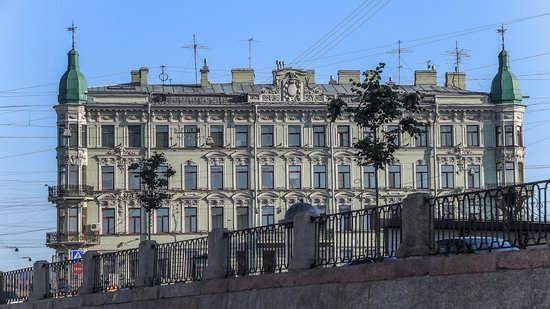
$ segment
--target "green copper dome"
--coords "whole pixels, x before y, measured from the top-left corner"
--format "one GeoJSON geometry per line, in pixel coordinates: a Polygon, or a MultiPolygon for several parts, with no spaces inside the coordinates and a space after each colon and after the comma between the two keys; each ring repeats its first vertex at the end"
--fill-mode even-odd
{"type": "Polygon", "coordinates": [[[503,103],[520,103],[522,99],[522,96],[518,79],[509,69],[509,57],[507,52],[503,49],[499,54],[499,68],[498,72],[494,78],[492,82],[491,89],[491,98],[492,102],[496,104],[503,103]]]}
{"type": "Polygon", "coordinates": [[[87,98],[86,92],[87,90],[87,83],[84,75],[80,72],[79,61],[79,54],[75,49],[71,49],[68,54],[68,64],[67,71],[63,75],[60,81],[59,87],[58,102],[61,104],[82,104],[86,102],[87,98]]]}

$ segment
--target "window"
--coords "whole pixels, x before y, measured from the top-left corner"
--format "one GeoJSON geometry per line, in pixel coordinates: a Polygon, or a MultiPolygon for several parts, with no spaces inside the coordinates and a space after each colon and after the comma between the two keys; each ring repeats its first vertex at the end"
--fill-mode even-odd
{"type": "Polygon", "coordinates": [[[471,165],[470,167],[469,165],[468,176],[468,188],[480,188],[480,180],[481,182],[480,175],[480,166],[478,165],[471,165]]]}
{"type": "Polygon", "coordinates": [[[197,126],[195,125],[185,125],[184,128],[184,147],[191,148],[197,147],[197,126]]]}
{"type": "Polygon", "coordinates": [[[112,125],[102,125],[101,128],[101,143],[102,147],[111,148],[113,148],[115,143],[114,138],[114,126],[112,125]]]}
{"type": "Polygon", "coordinates": [[[288,126],[288,146],[291,147],[300,147],[301,145],[301,126],[297,125],[290,125],[292,126],[288,126]]]}
{"type": "Polygon", "coordinates": [[[316,147],[325,147],[325,126],[313,126],[313,146],[316,147]]]}
{"type": "Polygon", "coordinates": [[[186,165],[184,168],[184,183],[185,189],[190,190],[196,190],[197,188],[198,173],[197,171],[198,167],[194,165],[186,165]]]}
{"type": "Polygon", "coordinates": [[[143,189],[143,186],[141,182],[140,175],[140,170],[139,168],[137,169],[129,169],[128,172],[128,177],[129,189],[132,190],[138,190],[143,189]]]}
{"type": "Polygon", "coordinates": [[[58,221],[58,231],[61,233],[65,233],[67,228],[67,221],[66,212],[65,214],[66,209],[58,209],[59,220],[58,221]]]}
{"type": "Polygon", "coordinates": [[[264,147],[273,147],[274,145],[274,126],[270,125],[262,125],[261,128],[261,146],[264,147]]]}
{"type": "Polygon", "coordinates": [[[223,189],[223,167],[221,166],[211,166],[211,189],[216,189],[220,190],[223,189]]]}
{"type": "Polygon", "coordinates": [[[101,167],[102,177],[102,189],[105,190],[114,190],[114,166],[103,166],[101,167]]]}
{"type": "Polygon", "coordinates": [[[363,130],[363,138],[365,139],[370,138],[371,141],[374,141],[376,137],[375,130],[372,128],[365,127],[363,130]]]}
{"type": "Polygon", "coordinates": [[[69,215],[68,228],[68,232],[78,232],[78,225],[79,227],[78,220],[78,208],[74,207],[75,208],[69,208],[69,215]]]}
{"type": "Polygon", "coordinates": [[[467,146],[478,146],[480,145],[479,140],[479,126],[477,125],[468,125],[467,128],[467,146]]]}
{"type": "Polygon", "coordinates": [[[141,215],[142,211],[141,208],[129,208],[129,234],[141,234],[141,215]]]}
{"type": "Polygon", "coordinates": [[[67,184],[67,178],[66,180],[67,174],[67,170],[66,166],[60,166],[59,169],[59,177],[58,181],[59,185],[65,188],[67,184]]]}
{"type": "Polygon", "coordinates": [[[266,207],[262,207],[262,225],[267,225],[274,224],[274,207],[270,206],[264,206],[266,207]]]}
{"type": "Polygon", "coordinates": [[[363,167],[363,187],[366,188],[375,188],[375,169],[373,165],[368,165],[363,167]]]}
{"type": "Polygon", "coordinates": [[[196,233],[198,229],[197,228],[197,208],[195,207],[186,207],[185,209],[184,207],[185,221],[185,232],[188,233],[196,233]]]}
{"type": "Polygon", "coordinates": [[[507,184],[511,184],[515,183],[515,169],[514,162],[505,162],[505,167],[504,182],[507,184]]]}
{"type": "Polygon", "coordinates": [[[160,147],[165,148],[169,147],[169,133],[168,126],[166,125],[157,125],[156,128],[156,147],[160,147]]]}
{"type": "Polygon", "coordinates": [[[238,147],[248,147],[248,126],[242,125],[238,125],[236,126],[235,127],[235,146],[238,147]]]}
{"type": "Polygon", "coordinates": [[[350,127],[348,126],[337,126],[338,142],[339,143],[338,146],[343,147],[349,147],[350,145],[350,127]]]}
{"type": "Polygon", "coordinates": [[[248,208],[246,207],[236,207],[237,215],[237,229],[245,229],[249,227],[249,221],[248,212],[248,208]]]}
{"type": "Polygon", "coordinates": [[[210,137],[212,138],[213,142],[212,147],[224,147],[224,129],[222,125],[214,125],[210,127],[210,137]]]}
{"type": "Polygon", "coordinates": [[[415,146],[418,147],[426,147],[427,145],[427,139],[428,137],[427,130],[426,126],[421,126],[417,128],[421,129],[420,130],[420,132],[415,135],[415,146]]]}
{"type": "Polygon", "coordinates": [[[517,126],[516,129],[516,145],[519,146],[523,146],[522,126],[517,126]]]}
{"type": "Polygon", "coordinates": [[[82,125],[81,128],[81,141],[82,147],[88,147],[87,130],[87,125],[82,125]]]}
{"type": "Polygon", "coordinates": [[[426,165],[416,165],[416,188],[419,189],[428,189],[429,187],[428,174],[428,166],[426,165]]]}
{"type": "Polygon", "coordinates": [[[501,146],[502,144],[502,128],[501,126],[497,126],[495,127],[496,141],[496,146],[501,146]]]}
{"type": "Polygon", "coordinates": [[[248,166],[244,165],[246,166],[236,166],[236,188],[239,189],[248,189],[249,174],[249,170],[248,166]]]}
{"type": "Polygon", "coordinates": [[[393,137],[393,141],[390,142],[396,146],[400,146],[400,140],[399,127],[396,125],[388,125],[387,128],[387,133],[388,133],[393,137]]]}
{"type": "Polygon", "coordinates": [[[441,168],[441,184],[442,188],[454,188],[454,166],[452,165],[442,165],[441,168]]]}
{"type": "Polygon", "coordinates": [[[388,169],[388,175],[389,179],[388,180],[388,184],[390,188],[401,188],[401,166],[399,165],[390,165],[388,169]]]}
{"type": "Polygon", "coordinates": [[[169,233],[169,209],[165,207],[161,207],[163,208],[158,208],[156,211],[156,229],[157,233],[169,233]]]}
{"type": "Polygon", "coordinates": [[[69,146],[72,147],[77,147],[78,145],[78,138],[79,134],[78,125],[76,124],[70,124],[69,127],[71,135],[69,139],[69,146]]]}
{"type": "Polygon", "coordinates": [[[505,128],[505,146],[514,146],[514,126],[512,125],[506,125],[505,128]]]}
{"type": "Polygon", "coordinates": [[[102,233],[105,234],[115,234],[115,209],[113,208],[105,208],[103,209],[102,210],[102,233]]]}
{"type": "Polygon", "coordinates": [[[314,165],[314,176],[313,174],[314,180],[314,188],[317,189],[326,189],[326,165],[314,165]]]}
{"type": "Polygon", "coordinates": [[[299,165],[290,165],[289,168],[289,187],[292,189],[300,189],[301,187],[301,166],[299,165]]]}
{"type": "Polygon", "coordinates": [[[444,125],[440,126],[440,132],[441,146],[444,147],[448,147],[453,146],[453,136],[452,132],[453,130],[453,126],[451,125],[444,125]]]}
{"type": "Polygon", "coordinates": [[[223,208],[221,207],[211,207],[211,213],[212,225],[212,229],[221,228],[225,227],[224,226],[224,219],[223,208]]]}
{"type": "Polygon", "coordinates": [[[341,189],[349,189],[350,187],[350,166],[348,165],[339,165],[338,168],[338,188],[341,189]]]}
{"type": "Polygon", "coordinates": [[[69,190],[74,189],[76,189],[76,185],[77,187],[79,183],[78,180],[79,173],[78,172],[78,165],[70,165],[69,168],[69,190]],[[75,187],[70,187],[73,186],[75,187]]]}
{"type": "Polygon", "coordinates": [[[157,173],[160,183],[161,181],[161,185],[160,189],[167,190],[168,190],[168,179],[167,175],[168,167],[165,165],[160,165],[157,169],[157,173]]]}
{"type": "Polygon", "coordinates": [[[274,187],[274,166],[272,165],[262,165],[261,169],[261,173],[262,189],[273,189],[274,187]]]}
{"type": "Polygon", "coordinates": [[[139,125],[132,125],[128,126],[128,146],[131,147],[138,148],[142,147],[141,126],[139,125]]]}
{"type": "Polygon", "coordinates": [[[340,215],[341,216],[340,221],[340,231],[351,231],[353,230],[352,219],[353,218],[352,213],[349,213],[350,210],[351,212],[351,205],[339,205],[339,212],[348,212],[340,215]]]}

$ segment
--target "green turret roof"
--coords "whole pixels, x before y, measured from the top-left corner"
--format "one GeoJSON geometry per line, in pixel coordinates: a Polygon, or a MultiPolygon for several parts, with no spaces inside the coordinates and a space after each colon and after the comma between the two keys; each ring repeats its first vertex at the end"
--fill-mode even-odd
{"type": "Polygon", "coordinates": [[[58,102],[61,104],[82,104],[86,102],[87,98],[86,92],[87,90],[87,83],[84,75],[80,72],[79,61],[79,54],[73,47],[68,54],[68,64],[67,71],[63,75],[60,81],[59,87],[58,102]]]}
{"type": "Polygon", "coordinates": [[[492,82],[491,89],[491,98],[492,102],[496,104],[505,103],[521,103],[522,97],[519,82],[517,78],[509,69],[509,57],[507,52],[503,49],[499,54],[499,68],[498,72],[494,78],[492,82]]]}

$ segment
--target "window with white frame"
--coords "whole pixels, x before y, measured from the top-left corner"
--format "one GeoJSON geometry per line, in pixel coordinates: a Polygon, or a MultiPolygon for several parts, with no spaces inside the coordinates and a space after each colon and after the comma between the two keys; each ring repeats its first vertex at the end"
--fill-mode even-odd
{"type": "Polygon", "coordinates": [[[224,226],[224,211],[223,207],[211,207],[211,215],[212,229],[221,228],[225,227],[224,226]]]}
{"type": "Polygon", "coordinates": [[[197,208],[195,207],[186,207],[185,209],[184,207],[185,223],[184,221],[185,227],[185,232],[188,233],[196,233],[198,229],[197,226],[197,208]]]}
{"type": "Polygon", "coordinates": [[[470,165],[468,169],[468,188],[480,188],[481,186],[481,170],[480,165],[470,165]]]}
{"type": "Polygon", "coordinates": [[[223,166],[212,166],[210,167],[211,185],[211,189],[214,190],[222,190],[223,188],[223,166]]]}
{"type": "Polygon", "coordinates": [[[267,225],[274,224],[274,207],[272,206],[265,206],[261,208],[262,214],[262,225],[267,225]]]}
{"type": "Polygon", "coordinates": [[[401,188],[401,166],[399,165],[390,165],[388,168],[388,184],[389,188],[401,188]]]}
{"type": "Polygon", "coordinates": [[[249,175],[249,169],[248,165],[240,165],[236,166],[236,188],[239,189],[248,189],[249,175]]]}
{"type": "Polygon", "coordinates": [[[440,145],[443,147],[449,147],[453,146],[453,126],[451,125],[441,125],[440,128],[440,145]]]}
{"type": "Polygon", "coordinates": [[[185,165],[184,170],[184,186],[186,190],[195,190],[197,189],[198,177],[198,167],[195,165],[185,165]]]}
{"type": "Polygon", "coordinates": [[[248,207],[236,207],[237,226],[236,227],[238,230],[243,229],[249,228],[249,214],[248,207]]]}
{"type": "Polygon", "coordinates": [[[338,168],[338,189],[348,189],[351,187],[350,166],[351,165],[339,165],[338,168]]]}
{"type": "Polygon", "coordinates": [[[479,140],[479,126],[477,125],[467,125],[467,146],[478,146],[480,145],[479,140]]]}
{"type": "Polygon", "coordinates": [[[299,125],[289,125],[288,128],[288,146],[291,147],[300,147],[301,145],[301,126],[299,125]]]}
{"type": "Polygon", "coordinates": [[[375,188],[376,183],[375,182],[375,169],[373,165],[365,165],[367,166],[363,166],[363,188],[375,188]]]}
{"type": "Polygon", "coordinates": [[[165,207],[161,207],[156,210],[156,229],[157,233],[168,233],[170,232],[169,225],[169,208],[165,207]]]}
{"type": "Polygon", "coordinates": [[[261,147],[273,147],[274,145],[274,126],[272,125],[262,125],[261,128],[261,147]]]}
{"type": "Polygon", "coordinates": [[[444,188],[454,188],[454,166],[452,165],[441,165],[441,187],[444,188]]]}
{"type": "Polygon", "coordinates": [[[338,146],[341,147],[349,147],[350,145],[350,127],[346,125],[339,125],[338,127],[337,125],[338,142],[338,146]]]}
{"type": "Polygon", "coordinates": [[[424,165],[420,164],[416,166],[416,188],[419,189],[428,189],[429,187],[428,169],[428,165],[424,165]]]}
{"type": "Polygon", "coordinates": [[[314,165],[313,167],[314,171],[313,176],[314,188],[317,189],[326,189],[326,165],[314,165]]]}
{"type": "Polygon", "coordinates": [[[301,183],[301,165],[290,165],[288,166],[289,172],[289,188],[292,189],[301,189],[302,184],[301,183]]]}
{"type": "Polygon", "coordinates": [[[103,166],[102,165],[101,170],[102,190],[114,190],[114,166],[103,166]]]}
{"type": "Polygon", "coordinates": [[[274,187],[274,166],[272,165],[262,165],[261,168],[261,173],[262,189],[273,189],[274,187]]]}

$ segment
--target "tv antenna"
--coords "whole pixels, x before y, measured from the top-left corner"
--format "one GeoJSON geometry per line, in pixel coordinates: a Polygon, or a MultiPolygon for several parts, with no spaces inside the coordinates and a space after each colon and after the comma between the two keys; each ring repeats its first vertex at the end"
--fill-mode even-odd
{"type": "Polygon", "coordinates": [[[463,59],[470,57],[469,50],[460,48],[458,46],[458,41],[455,41],[455,48],[452,50],[446,51],[446,53],[444,53],[453,57],[454,64],[454,68],[455,72],[460,72],[460,64],[463,63],[463,59]]]}
{"type": "Polygon", "coordinates": [[[161,69],[161,73],[159,75],[159,80],[163,81],[162,82],[162,85],[164,85],[166,80],[170,79],[168,74],[165,71],[166,67],[165,65],[161,65],[160,67],[161,69]]]}
{"type": "Polygon", "coordinates": [[[239,40],[242,41],[247,41],[248,43],[248,68],[251,69],[252,57],[252,43],[254,42],[256,43],[261,41],[259,41],[255,40],[253,37],[245,40],[239,40]]]}
{"type": "Polygon", "coordinates": [[[402,48],[401,45],[402,41],[398,39],[397,44],[398,45],[397,49],[394,49],[387,52],[388,53],[393,54],[397,54],[398,60],[398,84],[401,84],[401,71],[402,67],[401,62],[401,54],[404,53],[412,53],[412,51],[406,48],[402,48]]]}
{"type": "Polygon", "coordinates": [[[182,48],[184,48],[193,49],[194,61],[195,82],[196,85],[198,85],[197,56],[197,49],[208,49],[209,47],[205,45],[199,44],[196,43],[196,38],[194,33],[193,35],[193,44],[190,44],[182,46],[182,48]]]}
{"type": "Polygon", "coordinates": [[[75,47],[75,33],[78,27],[74,26],[74,20],[71,25],[71,26],[66,28],[67,31],[71,32],[72,36],[72,49],[76,48],[75,47]]]}
{"type": "Polygon", "coordinates": [[[505,48],[505,32],[507,31],[506,27],[505,29],[502,23],[500,28],[496,30],[499,35],[501,36],[501,40],[502,50],[506,49],[505,48]]]}

